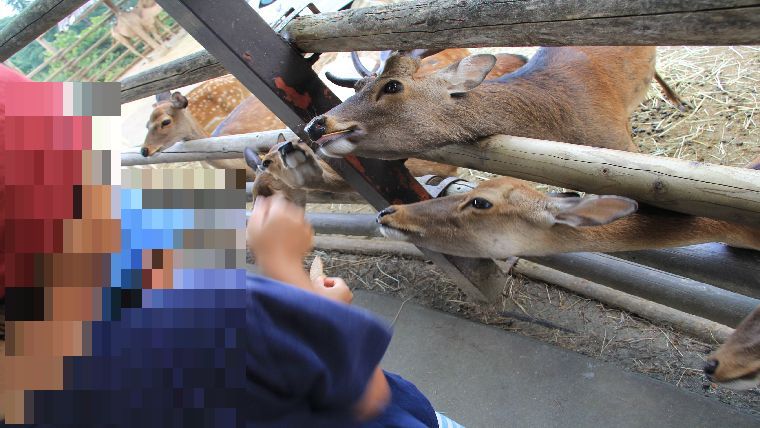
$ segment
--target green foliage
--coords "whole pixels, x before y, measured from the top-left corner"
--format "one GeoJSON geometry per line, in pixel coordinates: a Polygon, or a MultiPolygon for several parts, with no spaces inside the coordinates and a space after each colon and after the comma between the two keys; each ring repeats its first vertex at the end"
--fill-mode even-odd
{"type": "MultiPolygon", "coordinates": [[[[55,27],[43,36],[52,45],[61,51],[69,49],[65,54],[60,55],[32,78],[37,81],[67,81],[76,76],[75,80],[88,81],[95,79],[102,81],[114,80],[135,62],[136,56],[130,52],[121,57],[127,49],[120,45],[112,49],[116,42],[109,36],[114,23],[114,16],[106,16],[110,11],[106,6],[100,5],[88,16],[82,17],[80,21],[68,27],[65,31],[59,32],[55,27]],[[77,75],[81,70],[89,69],[84,76],[77,75]],[[106,19],[112,21],[103,23],[106,19]],[[118,59],[118,64],[113,63],[118,59]],[[63,66],[67,67],[59,71],[63,66]]],[[[29,73],[55,54],[46,51],[42,45],[35,41],[20,51],[11,58],[11,62],[25,74],[29,73]]],[[[128,0],[119,5],[127,11],[136,4],[138,0],[128,0]]],[[[163,11],[158,18],[171,25],[175,22],[163,11]]],[[[14,17],[0,19],[0,28],[8,21],[14,17]]],[[[137,49],[142,51],[146,48],[137,42],[137,49]]],[[[28,0],[18,0],[23,2],[28,0]]]]}

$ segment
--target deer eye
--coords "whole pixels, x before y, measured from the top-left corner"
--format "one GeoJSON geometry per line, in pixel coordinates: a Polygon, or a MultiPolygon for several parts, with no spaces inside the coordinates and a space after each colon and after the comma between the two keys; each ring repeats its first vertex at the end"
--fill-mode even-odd
{"type": "Polygon", "coordinates": [[[383,93],[388,94],[392,94],[401,92],[403,90],[403,86],[400,82],[395,80],[391,80],[384,85],[383,89],[383,93]]]}
{"type": "Polygon", "coordinates": [[[471,206],[476,209],[489,209],[493,206],[491,202],[485,199],[481,198],[474,198],[470,203],[471,206]]]}
{"type": "Polygon", "coordinates": [[[171,124],[171,120],[169,119],[165,119],[161,124],[162,128],[167,126],[171,124]]]}
{"type": "Polygon", "coordinates": [[[268,168],[271,164],[272,161],[268,159],[262,162],[262,164],[264,168],[268,168]]]}

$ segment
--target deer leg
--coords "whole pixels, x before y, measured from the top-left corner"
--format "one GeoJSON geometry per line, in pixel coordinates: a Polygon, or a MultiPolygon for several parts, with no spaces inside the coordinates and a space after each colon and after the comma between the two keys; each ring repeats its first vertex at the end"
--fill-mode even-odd
{"type": "Polygon", "coordinates": [[[682,112],[686,111],[687,106],[673,90],[669,86],[655,70],[654,77],[655,79],[662,89],[667,99],[678,108],[682,112]]]}
{"type": "Polygon", "coordinates": [[[119,33],[114,31],[111,36],[118,42],[125,46],[129,50],[136,55],[144,59],[147,59],[145,55],[140,52],[134,47],[129,39],[119,33]]]}
{"type": "Polygon", "coordinates": [[[158,51],[162,50],[163,48],[160,42],[156,41],[150,33],[140,26],[135,26],[133,29],[136,34],[149,45],[150,45],[153,50],[158,51]]]}

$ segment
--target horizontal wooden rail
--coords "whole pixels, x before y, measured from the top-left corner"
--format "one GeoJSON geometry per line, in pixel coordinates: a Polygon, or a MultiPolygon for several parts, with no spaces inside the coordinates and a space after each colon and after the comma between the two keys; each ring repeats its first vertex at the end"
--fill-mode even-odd
{"type": "Polygon", "coordinates": [[[201,82],[225,75],[230,73],[207,51],[203,50],[126,78],[121,81],[121,104],[148,97],[161,92],[178,88],[201,82]]]}
{"type": "Polygon", "coordinates": [[[500,135],[488,138],[471,145],[452,145],[418,156],[430,160],[595,194],[611,194],[624,196],[659,207],[688,214],[753,225],[760,225],[760,171],[687,161],[678,159],[542,140],[500,135]]]}
{"type": "Polygon", "coordinates": [[[0,31],[0,62],[3,62],[32,42],[38,37],[43,34],[88,1],[89,0],[37,0],[26,8],[0,31]]]}
{"type": "MultiPolygon", "coordinates": [[[[296,19],[281,33],[304,52],[316,52],[428,48],[585,45],[720,45],[760,43],[760,0],[703,0],[687,2],[676,0],[653,2],[642,0],[612,2],[608,1],[558,2],[551,0],[532,0],[516,2],[494,2],[486,0],[430,0],[402,2],[390,5],[303,16],[296,19]]],[[[122,80],[122,103],[128,102],[224,75],[228,73],[209,53],[204,50],[122,80]]]]}
{"type": "Polygon", "coordinates": [[[165,150],[146,158],[140,155],[139,151],[123,152],[121,156],[122,166],[131,166],[178,162],[203,161],[218,159],[227,159],[242,158],[244,147],[250,147],[259,152],[266,151],[277,142],[278,135],[282,133],[288,139],[295,138],[295,134],[288,129],[217,137],[195,140],[179,143],[165,150]]]}
{"type": "MultiPolygon", "coordinates": [[[[596,194],[612,194],[625,196],[663,208],[683,213],[754,225],[760,224],[760,171],[740,168],[693,162],[670,158],[542,140],[500,135],[484,139],[479,144],[449,146],[417,156],[424,159],[596,194]]],[[[263,152],[276,143],[278,134],[282,132],[289,138],[295,136],[289,129],[211,138],[180,143],[154,156],[145,159],[136,152],[122,154],[122,166],[177,162],[240,158],[246,145],[263,152]]]]}
{"type": "Polygon", "coordinates": [[[587,1],[525,0],[519,1],[462,0],[421,0],[401,2],[389,5],[298,17],[285,28],[283,35],[304,52],[367,51],[394,49],[473,47],[587,45],[724,45],[760,43],[760,2],[756,0],[669,0],[587,1]]]}

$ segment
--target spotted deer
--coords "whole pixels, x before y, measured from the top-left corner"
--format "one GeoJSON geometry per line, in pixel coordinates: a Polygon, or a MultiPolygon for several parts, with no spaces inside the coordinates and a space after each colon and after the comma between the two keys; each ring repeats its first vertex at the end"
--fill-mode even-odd
{"type": "Polygon", "coordinates": [[[341,157],[349,154],[386,159],[410,157],[445,145],[472,142],[496,133],[632,151],[638,151],[631,138],[630,115],[643,99],[654,77],[666,87],[655,71],[656,47],[543,47],[517,72],[487,81],[487,76],[496,63],[496,57],[488,54],[473,55],[425,77],[416,76],[421,60],[406,52],[397,52],[391,55],[379,76],[367,76],[356,83],[357,93],[325,114],[314,118],[306,127],[311,139],[321,146],[320,151],[326,156],[341,157]]]}
{"type": "Polygon", "coordinates": [[[377,218],[382,234],[389,238],[403,240],[440,252],[467,257],[507,258],[513,256],[538,256],[570,252],[611,252],[676,247],[709,242],[722,242],[735,247],[760,250],[760,227],[735,224],[713,219],[682,214],[647,206],[639,206],[636,201],[620,196],[579,196],[575,194],[544,194],[534,189],[528,182],[508,177],[502,177],[484,182],[471,192],[405,205],[394,205],[381,211],[377,218]]]}
{"type": "Polygon", "coordinates": [[[707,377],[711,381],[731,389],[746,390],[760,386],[760,307],[758,307],[739,324],[732,335],[714,352],[708,358],[704,367],[704,371],[707,377]]]}
{"type": "MultiPolygon", "coordinates": [[[[192,91],[186,97],[176,91],[168,97],[162,96],[155,105],[147,124],[148,132],[141,148],[142,155],[148,157],[181,141],[187,141],[215,136],[232,135],[278,129],[282,129],[286,126],[257,99],[253,96],[231,75],[205,83],[192,91]],[[210,127],[214,132],[209,132],[210,127]]],[[[245,169],[245,162],[241,159],[221,159],[207,161],[212,167],[232,169],[245,169]]],[[[247,171],[248,177],[252,181],[254,177],[252,171],[247,171]]]]}

